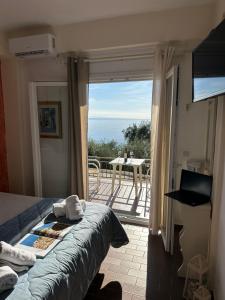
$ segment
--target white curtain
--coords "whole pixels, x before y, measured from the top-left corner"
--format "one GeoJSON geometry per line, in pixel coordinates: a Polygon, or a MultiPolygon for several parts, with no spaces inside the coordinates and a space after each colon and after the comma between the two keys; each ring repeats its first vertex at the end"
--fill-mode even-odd
{"type": "Polygon", "coordinates": [[[213,208],[212,213],[212,218],[210,239],[209,246],[209,264],[210,268],[209,277],[209,283],[211,288],[214,287],[215,289],[222,283],[218,282],[219,275],[218,273],[223,267],[218,259],[224,251],[221,247],[221,238],[224,234],[224,229],[221,225],[224,218],[224,213],[223,204],[225,193],[225,137],[224,133],[225,123],[225,96],[221,96],[218,98],[217,111],[216,131],[215,138],[215,152],[214,156],[213,177],[213,187],[212,204],[213,208]]]}
{"type": "Polygon", "coordinates": [[[153,88],[152,108],[151,129],[151,159],[152,163],[151,178],[151,199],[150,226],[153,234],[157,234],[161,226],[163,212],[162,211],[162,204],[164,199],[165,187],[167,181],[168,171],[166,168],[167,150],[169,141],[167,137],[168,125],[168,115],[170,112],[170,103],[167,102],[166,95],[166,77],[167,73],[172,66],[175,52],[175,48],[167,46],[163,48],[159,47],[156,52],[154,65],[153,88]]]}
{"type": "Polygon", "coordinates": [[[69,110],[69,179],[70,177],[69,186],[70,194],[77,194],[81,198],[88,200],[88,140],[87,136],[88,126],[88,93],[89,71],[89,64],[82,59],[77,59],[74,57],[68,57],[67,67],[68,69],[68,88],[69,110]]]}

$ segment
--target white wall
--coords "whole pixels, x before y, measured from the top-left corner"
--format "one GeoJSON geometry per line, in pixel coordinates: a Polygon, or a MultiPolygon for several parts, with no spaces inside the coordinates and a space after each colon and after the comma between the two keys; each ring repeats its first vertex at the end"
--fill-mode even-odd
{"type": "Polygon", "coordinates": [[[62,137],[58,138],[40,138],[41,163],[42,179],[42,188],[44,197],[64,197],[68,196],[68,97],[67,86],[59,86],[37,86],[37,100],[40,102],[46,101],[51,102],[56,101],[61,103],[61,111],[62,133],[62,137]]]}
{"type": "Polygon", "coordinates": [[[57,27],[54,28],[57,38],[59,51],[63,52],[76,50],[79,51],[94,49],[101,49],[113,47],[122,47],[130,45],[146,44],[166,41],[200,39],[207,34],[209,29],[212,25],[212,5],[206,5],[204,6],[197,6],[193,8],[183,8],[171,10],[128,16],[75,24],[57,27]]]}
{"type": "Polygon", "coordinates": [[[2,32],[0,30],[0,55],[4,55],[7,54],[7,42],[6,35],[2,32]]]}
{"type": "MultiPolygon", "coordinates": [[[[208,102],[204,101],[197,103],[192,104],[192,72],[191,53],[187,53],[179,58],[179,95],[177,111],[176,132],[176,146],[175,153],[176,175],[176,182],[177,188],[179,188],[180,180],[181,170],[183,166],[184,159],[196,159],[205,160],[206,148],[207,129],[208,115],[208,102]],[[185,155],[189,153],[188,157],[185,155]]],[[[175,202],[175,224],[182,224],[182,220],[180,216],[180,212],[181,208],[179,202],[175,202]]]]}
{"type": "MultiPolygon", "coordinates": [[[[67,112],[67,90],[63,88],[59,90],[53,88],[53,90],[49,89],[43,93],[39,94],[39,100],[44,101],[62,101],[63,130],[64,132],[63,139],[59,140],[54,139],[50,140],[41,139],[40,146],[41,144],[42,166],[42,172],[43,176],[42,180],[43,184],[44,192],[46,196],[56,196],[53,191],[53,186],[60,197],[67,194],[67,185],[64,184],[67,177],[67,162],[66,158],[67,146],[67,137],[65,133],[67,130],[67,122],[66,118],[67,112]],[[53,162],[57,160],[57,164],[53,162]],[[62,180],[60,180],[60,176],[62,176],[62,180]]],[[[25,72],[28,78],[26,85],[30,82],[36,82],[40,81],[45,82],[67,82],[67,73],[65,61],[55,58],[45,58],[43,59],[26,60],[25,65],[25,72]]],[[[27,122],[27,126],[30,126],[30,121],[28,117],[27,122]]],[[[27,136],[28,140],[31,141],[31,137],[27,136]]],[[[27,148],[28,152],[33,150],[29,148],[27,148]]],[[[29,99],[26,99],[28,106],[29,99]]]]}
{"type": "Polygon", "coordinates": [[[183,152],[188,150],[189,154],[188,159],[200,159],[205,157],[206,143],[207,134],[208,108],[208,101],[203,101],[196,103],[192,103],[192,62],[191,53],[186,53],[182,58],[180,64],[179,89],[179,97],[177,131],[177,163],[182,164],[184,159],[183,152]]]}
{"type": "Polygon", "coordinates": [[[34,193],[33,165],[30,123],[30,111],[28,91],[28,83],[32,81],[66,81],[66,65],[56,59],[44,59],[28,60],[14,59],[10,57],[6,57],[2,59],[2,68],[5,112],[7,155],[9,178],[9,187],[11,192],[22,194],[33,195],[34,193]]]}
{"type": "Polygon", "coordinates": [[[31,59],[25,60],[25,71],[28,77],[29,82],[30,81],[56,81],[54,82],[61,81],[66,81],[67,79],[67,75],[66,62],[63,60],[55,58],[41,58],[39,59],[31,59]]]}

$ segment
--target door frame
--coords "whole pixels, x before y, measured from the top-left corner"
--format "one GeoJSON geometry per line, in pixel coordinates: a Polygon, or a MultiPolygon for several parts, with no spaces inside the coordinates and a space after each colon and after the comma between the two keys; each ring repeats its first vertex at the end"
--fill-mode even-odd
{"type": "Polygon", "coordinates": [[[41,162],[40,139],[39,125],[38,116],[38,107],[37,102],[38,104],[37,95],[37,88],[40,87],[46,87],[63,86],[67,86],[67,82],[61,81],[63,82],[48,82],[44,81],[46,82],[30,82],[29,85],[29,92],[30,114],[30,120],[31,132],[32,148],[33,166],[34,184],[35,196],[40,197],[42,197],[42,177],[41,162]]]}
{"type": "MultiPolygon", "coordinates": [[[[145,227],[149,227],[149,219],[151,216],[148,218],[136,216],[129,214],[129,212],[123,211],[125,212],[121,211],[119,212],[115,210],[114,212],[120,221],[124,223],[142,226],[145,227]]],[[[95,81],[97,80],[90,81],[89,84],[93,84],[110,83],[116,83],[121,82],[119,83],[126,82],[136,82],[141,80],[142,81],[152,81],[153,83],[153,74],[149,75],[144,74],[141,72],[137,72],[140,76],[141,79],[136,79],[134,78],[126,80],[117,80],[113,81],[109,80],[110,79],[106,77],[105,80],[95,81]]],[[[152,104],[151,102],[149,108],[152,109],[152,104]]]]}
{"type": "MultiPolygon", "coordinates": [[[[171,108],[170,112],[171,116],[170,125],[170,141],[168,159],[168,189],[173,191],[175,180],[175,163],[174,159],[175,155],[176,130],[177,108],[178,86],[179,74],[179,66],[175,65],[167,72],[166,76],[166,80],[172,77],[171,94],[171,108]]],[[[174,231],[173,208],[173,200],[165,196],[164,203],[166,200],[166,226],[165,231],[161,230],[161,234],[166,252],[170,252],[170,254],[173,254],[174,236],[174,231]]]]}

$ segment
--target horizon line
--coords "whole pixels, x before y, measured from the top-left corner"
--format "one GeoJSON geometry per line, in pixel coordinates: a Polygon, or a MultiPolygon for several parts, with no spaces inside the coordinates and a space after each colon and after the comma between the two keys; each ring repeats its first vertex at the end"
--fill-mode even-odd
{"type": "Polygon", "coordinates": [[[126,117],[88,117],[88,119],[118,119],[125,120],[123,119],[132,120],[149,120],[150,122],[151,118],[136,118],[128,117],[130,118],[126,117]]]}

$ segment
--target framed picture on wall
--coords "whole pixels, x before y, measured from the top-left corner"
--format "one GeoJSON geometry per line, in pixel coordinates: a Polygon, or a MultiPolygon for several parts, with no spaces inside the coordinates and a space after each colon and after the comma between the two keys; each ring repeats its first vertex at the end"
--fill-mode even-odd
{"type": "Polygon", "coordinates": [[[62,121],[61,106],[61,102],[59,101],[39,101],[38,104],[39,125],[40,135],[41,138],[62,138],[62,121]]]}

